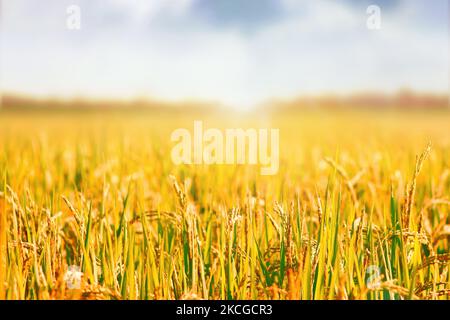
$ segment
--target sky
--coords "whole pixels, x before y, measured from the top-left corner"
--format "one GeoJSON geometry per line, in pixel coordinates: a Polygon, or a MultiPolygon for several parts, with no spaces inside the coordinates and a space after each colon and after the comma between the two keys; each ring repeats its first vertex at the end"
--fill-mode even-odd
{"type": "Polygon", "coordinates": [[[445,94],[449,91],[449,0],[443,0],[152,0],[1,0],[0,29],[0,85],[3,92],[23,93],[43,97],[54,96],[67,98],[80,97],[131,99],[129,98],[149,98],[176,101],[187,99],[215,101],[237,108],[245,109],[273,98],[287,99],[299,96],[329,93],[344,94],[366,91],[395,92],[402,88],[426,92],[445,94]],[[379,5],[381,12],[380,29],[369,29],[366,24],[369,15],[366,11],[369,5],[379,5]],[[69,15],[66,11],[71,4],[80,7],[80,31],[66,28],[69,15]]]}

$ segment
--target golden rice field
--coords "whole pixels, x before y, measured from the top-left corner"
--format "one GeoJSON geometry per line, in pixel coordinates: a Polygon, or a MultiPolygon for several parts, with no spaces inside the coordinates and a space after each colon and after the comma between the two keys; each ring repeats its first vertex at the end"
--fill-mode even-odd
{"type": "Polygon", "coordinates": [[[424,113],[328,112],[307,112],[268,116],[248,114],[240,116],[207,116],[141,113],[61,112],[2,112],[0,118],[0,299],[450,299],[450,113],[437,111],[424,113]],[[257,165],[174,165],[171,159],[170,133],[177,128],[192,128],[194,119],[201,119],[209,127],[267,127],[280,129],[280,166],[277,176],[261,176],[257,165]],[[78,287],[69,286],[68,274],[80,280],[78,287]]]}

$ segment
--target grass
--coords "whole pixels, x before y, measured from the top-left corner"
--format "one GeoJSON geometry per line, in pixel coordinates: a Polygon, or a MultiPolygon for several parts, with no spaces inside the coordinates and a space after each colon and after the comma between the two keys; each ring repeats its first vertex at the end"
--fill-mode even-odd
{"type": "Polygon", "coordinates": [[[450,136],[448,131],[449,113],[372,113],[354,112],[339,114],[305,113],[278,115],[268,118],[254,116],[241,118],[208,116],[205,122],[207,127],[272,127],[280,129],[280,172],[274,176],[260,176],[258,167],[245,165],[175,166],[170,159],[170,132],[179,127],[192,128],[193,116],[135,114],[67,113],[4,113],[0,117],[0,298],[13,299],[448,299],[450,292],[450,220],[449,216],[450,172],[450,136]],[[69,288],[66,277],[70,266],[77,266],[82,274],[80,288],[69,288]]]}

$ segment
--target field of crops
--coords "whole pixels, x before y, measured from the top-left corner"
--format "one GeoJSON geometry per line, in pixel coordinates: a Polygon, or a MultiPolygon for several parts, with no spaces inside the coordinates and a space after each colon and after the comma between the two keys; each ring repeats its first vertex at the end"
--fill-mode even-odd
{"type": "Polygon", "coordinates": [[[214,116],[112,112],[36,112],[0,112],[0,299],[362,299],[448,299],[450,295],[450,114],[445,112],[309,112],[263,116],[253,114],[214,116]],[[280,165],[277,175],[263,176],[256,165],[175,165],[171,159],[170,133],[177,128],[192,128],[194,119],[202,119],[207,126],[219,128],[240,127],[278,128],[280,132],[280,165]]]}

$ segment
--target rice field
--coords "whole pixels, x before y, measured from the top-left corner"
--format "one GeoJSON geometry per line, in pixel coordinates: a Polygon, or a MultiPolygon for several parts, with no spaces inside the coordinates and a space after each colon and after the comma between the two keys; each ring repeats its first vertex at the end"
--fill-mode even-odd
{"type": "Polygon", "coordinates": [[[36,112],[0,112],[0,299],[378,299],[448,299],[450,295],[450,137],[448,112],[303,112],[271,115],[215,116],[112,112],[36,112]],[[210,127],[251,127],[280,128],[280,168],[275,176],[262,176],[257,165],[174,165],[171,159],[170,133],[177,128],[191,128],[194,119],[201,119],[210,127]]]}

